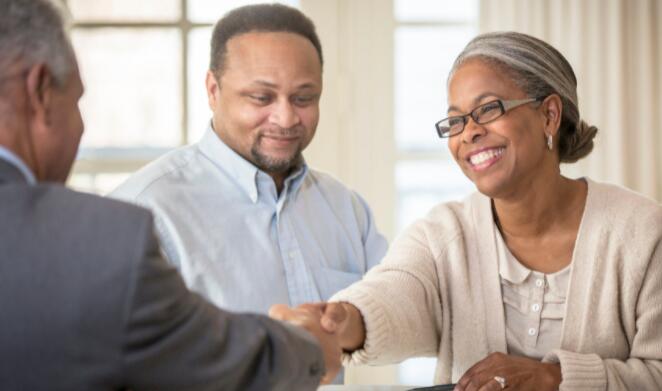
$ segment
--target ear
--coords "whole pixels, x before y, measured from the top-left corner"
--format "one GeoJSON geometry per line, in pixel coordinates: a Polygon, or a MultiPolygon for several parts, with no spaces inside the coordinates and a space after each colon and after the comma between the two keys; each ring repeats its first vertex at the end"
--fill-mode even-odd
{"type": "Polygon", "coordinates": [[[45,64],[41,63],[30,67],[25,81],[28,106],[33,116],[33,120],[46,127],[50,126],[51,116],[51,109],[53,97],[54,80],[49,69],[45,64]]]}
{"type": "Polygon", "coordinates": [[[543,114],[545,118],[544,129],[545,134],[556,137],[561,123],[562,115],[562,102],[560,96],[556,94],[551,94],[543,100],[541,106],[543,114]]]}
{"type": "Polygon", "coordinates": [[[217,105],[219,97],[217,93],[220,89],[219,82],[214,74],[211,70],[208,69],[206,77],[206,89],[208,97],[208,103],[211,110],[214,111],[217,105]]]}

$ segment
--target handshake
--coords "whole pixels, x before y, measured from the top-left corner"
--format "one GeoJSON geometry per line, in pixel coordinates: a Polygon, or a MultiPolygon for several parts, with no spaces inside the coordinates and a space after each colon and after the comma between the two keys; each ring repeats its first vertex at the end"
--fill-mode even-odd
{"type": "Polygon", "coordinates": [[[341,353],[350,352],[362,347],[365,340],[365,326],[360,312],[354,305],[344,302],[336,302],[332,303],[323,302],[319,303],[307,303],[294,308],[281,304],[270,307],[269,316],[275,319],[288,322],[294,325],[304,328],[316,337],[323,351],[326,368],[326,372],[321,383],[328,383],[333,380],[340,369],[341,363],[341,353]]]}

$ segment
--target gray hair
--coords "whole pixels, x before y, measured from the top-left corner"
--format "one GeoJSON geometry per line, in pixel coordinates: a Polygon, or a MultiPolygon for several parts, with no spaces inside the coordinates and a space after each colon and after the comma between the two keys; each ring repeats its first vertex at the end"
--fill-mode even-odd
{"type": "Polygon", "coordinates": [[[475,58],[491,63],[502,70],[525,92],[531,97],[545,97],[551,94],[559,95],[562,102],[562,117],[559,129],[559,157],[561,162],[574,162],[588,155],[593,150],[593,140],[598,130],[595,126],[591,126],[581,119],[578,111],[577,81],[572,67],[562,54],[552,46],[541,40],[525,34],[514,32],[494,32],[480,35],[470,41],[454,62],[448,81],[461,65],[470,59],[475,58]]]}
{"type": "Polygon", "coordinates": [[[56,0],[0,0],[0,65],[0,78],[11,76],[10,72],[14,72],[17,66],[24,68],[40,63],[45,63],[53,76],[57,86],[62,86],[66,81],[74,67],[75,60],[68,33],[69,18],[63,6],[56,0]]]}

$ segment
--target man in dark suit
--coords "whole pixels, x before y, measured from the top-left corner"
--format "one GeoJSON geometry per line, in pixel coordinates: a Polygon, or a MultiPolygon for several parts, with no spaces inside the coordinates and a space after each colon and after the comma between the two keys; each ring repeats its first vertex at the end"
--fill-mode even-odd
{"type": "Polygon", "coordinates": [[[127,204],[71,191],[61,185],[68,175],[84,128],[77,103],[84,90],[59,8],[52,0],[0,0],[0,311],[0,389],[5,390],[240,390],[290,390],[315,389],[326,369],[326,379],[332,379],[338,369],[340,351],[323,356],[335,338],[318,328],[305,330],[256,315],[225,313],[186,289],[178,273],[160,257],[149,212],[127,204]]]}

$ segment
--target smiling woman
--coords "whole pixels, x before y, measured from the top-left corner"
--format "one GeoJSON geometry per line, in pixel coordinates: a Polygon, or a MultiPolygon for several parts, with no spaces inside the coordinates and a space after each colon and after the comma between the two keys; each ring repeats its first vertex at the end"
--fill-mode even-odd
{"type": "Polygon", "coordinates": [[[449,136],[449,150],[466,176],[476,185],[478,192],[461,202],[442,203],[408,229],[395,241],[384,260],[359,282],[333,296],[329,303],[303,305],[295,310],[280,310],[278,316],[292,317],[291,312],[307,312],[328,331],[337,333],[348,363],[394,363],[413,356],[438,356],[435,383],[457,382],[457,390],[578,390],[591,389],[656,390],[662,382],[662,225],[662,206],[624,188],[598,183],[587,178],[569,179],[560,174],[559,163],[575,161],[589,153],[597,130],[582,120],[578,111],[575,74],[563,55],[545,42],[523,34],[504,32],[480,35],[470,42],[455,62],[448,81],[449,117],[436,125],[440,136],[449,136]]]}

